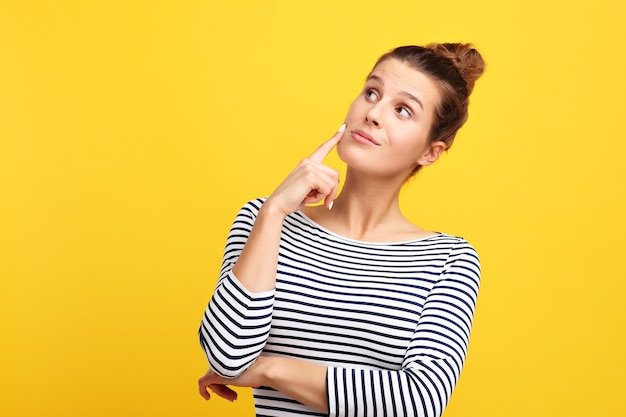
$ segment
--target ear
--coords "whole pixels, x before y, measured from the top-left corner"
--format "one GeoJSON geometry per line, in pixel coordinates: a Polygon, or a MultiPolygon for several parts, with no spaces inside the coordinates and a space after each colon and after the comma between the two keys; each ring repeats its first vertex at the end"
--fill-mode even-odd
{"type": "Polygon", "coordinates": [[[420,157],[417,161],[418,165],[423,166],[430,165],[437,161],[440,156],[446,149],[446,144],[442,141],[435,141],[429,145],[429,147],[420,157]]]}

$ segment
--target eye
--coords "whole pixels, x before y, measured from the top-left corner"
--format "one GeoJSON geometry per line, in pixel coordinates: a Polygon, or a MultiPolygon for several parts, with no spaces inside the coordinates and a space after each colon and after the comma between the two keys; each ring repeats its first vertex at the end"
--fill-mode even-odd
{"type": "Polygon", "coordinates": [[[411,110],[411,109],[406,106],[402,105],[403,106],[398,106],[396,109],[397,114],[404,118],[410,118],[413,114],[411,110]]]}
{"type": "Polygon", "coordinates": [[[366,88],[364,91],[365,98],[369,101],[375,101],[378,99],[378,95],[376,91],[375,90],[370,88],[366,88]]]}

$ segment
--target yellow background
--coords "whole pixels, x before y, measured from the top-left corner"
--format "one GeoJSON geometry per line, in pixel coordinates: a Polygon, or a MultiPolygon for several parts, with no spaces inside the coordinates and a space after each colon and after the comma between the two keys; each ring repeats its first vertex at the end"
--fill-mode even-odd
{"type": "MultiPolygon", "coordinates": [[[[626,382],[626,326],[624,254],[626,195],[624,122],[626,10],[620,1],[394,1],[143,1],[2,1],[0,9],[0,416],[200,416],[253,415],[249,390],[243,389],[235,405],[218,398],[205,403],[196,392],[196,382],[207,366],[196,337],[199,321],[214,286],[227,231],[237,210],[248,199],[269,194],[294,165],[334,132],[377,56],[398,44],[456,41],[474,42],[489,63],[486,74],[478,82],[472,100],[470,119],[451,151],[436,166],[425,169],[402,193],[405,213],[421,226],[467,237],[481,253],[484,274],[467,366],[445,416],[626,416],[623,393],[626,382]]],[[[327,162],[341,170],[336,154],[327,162]]]]}

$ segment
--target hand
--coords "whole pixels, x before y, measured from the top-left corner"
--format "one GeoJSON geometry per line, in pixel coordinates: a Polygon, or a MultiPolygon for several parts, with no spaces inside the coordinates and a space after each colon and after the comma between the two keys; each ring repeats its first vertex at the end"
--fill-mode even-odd
{"type": "Polygon", "coordinates": [[[219,396],[231,402],[237,398],[237,393],[226,385],[228,380],[216,374],[213,370],[209,370],[204,376],[200,378],[198,382],[200,395],[207,401],[212,397],[208,390],[210,390],[219,396]]]}
{"type": "Polygon", "coordinates": [[[219,375],[212,370],[207,371],[207,373],[198,380],[199,392],[202,397],[206,400],[210,400],[211,396],[208,390],[229,401],[234,401],[237,397],[237,393],[227,385],[243,387],[257,387],[262,385],[262,376],[261,372],[263,364],[265,363],[267,358],[261,356],[256,360],[254,364],[243,373],[235,378],[225,378],[219,375]]]}
{"type": "Polygon", "coordinates": [[[318,147],[309,157],[302,160],[298,165],[276,189],[268,199],[264,205],[275,205],[285,216],[299,209],[300,205],[316,203],[323,200],[325,205],[330,209],[338,191],[339,173],[335,170],[321,163],[342,138],[345,127],[345,123],[330,139],[318,147]]]}

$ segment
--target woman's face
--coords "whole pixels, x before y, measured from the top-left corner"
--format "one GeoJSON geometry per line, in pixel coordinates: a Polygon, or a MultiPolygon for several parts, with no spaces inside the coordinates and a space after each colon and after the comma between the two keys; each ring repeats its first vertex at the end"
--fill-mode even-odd
{"type": "Polygon", "coordinates": [[[405,180],[417,165],[428,165],[434,162],[446,146],[441,142],[428,143],[428,137],[439,98],[439,94],[436,84],[428,77],[404,63],[392,58],[384,61],[375,67],[369,76],[362,92],[353,102],[346,117],[346,132],[337,148],[339,156],[351,168],[381,176],[402,176],[405,180]]]}

